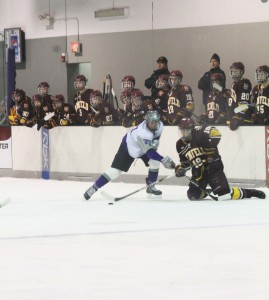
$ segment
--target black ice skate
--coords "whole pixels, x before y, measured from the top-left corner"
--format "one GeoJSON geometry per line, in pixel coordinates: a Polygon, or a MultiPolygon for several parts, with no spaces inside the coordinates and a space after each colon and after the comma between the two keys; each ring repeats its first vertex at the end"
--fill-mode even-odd
{"type": "Polygon", "coordinates": [[[155,184],[151,184],[151,182],[147,179],[149,178],[146,178],[146,182],[148,186],[146,190],[147,194],[149,195],[153,195],[158,196],[162,195],[162,191],[161,191],[157,189],[156,190],[155,184]]]}
{"type": "Polygon", "coordinates": [[[250,189],[251,197],[257,197],[255,198],[265,199],[266,197],[265,193],[262,191],[254,189],[250,189]]]}
{"type": "Polygon", "coordinates": [[[89,200],[93,194],[97,191],[95,187],[93,186],[89,188],[84,194],[84,196],[85,200],[89,200]]]}

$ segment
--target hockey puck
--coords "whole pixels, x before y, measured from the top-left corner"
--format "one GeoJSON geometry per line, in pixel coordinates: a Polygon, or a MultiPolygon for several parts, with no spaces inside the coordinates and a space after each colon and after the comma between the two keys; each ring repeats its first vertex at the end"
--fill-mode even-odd
{"type": "Polygon", "coordinates": [[[115,203],[111,202],[107,204],[112,205],[115,203]]]}

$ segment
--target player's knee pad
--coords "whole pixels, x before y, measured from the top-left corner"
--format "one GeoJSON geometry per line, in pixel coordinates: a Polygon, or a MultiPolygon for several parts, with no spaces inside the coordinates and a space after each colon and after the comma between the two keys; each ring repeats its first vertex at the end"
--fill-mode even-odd
{"type": "Polygon", "coordinates": [[[111,168],[106,171],[103,175],[108,181],[114,180],[115,179],[121,175],[122,171],[118,169],[114,168],[111,167],[111,168]]]}
{"type": "Polygon", "coordinates": [[[243,192],[241,188],[236,187],[232,187],[231,190],[231,199],[234,200],[242,199],[243,197],[243,192]]]}
{"type": "Polygon", "coordinates": [[[149,162],[149,168],[152,172],[154,170],[158,171],[160,167],[160,163],[159,161],[150,159],[149,162]]]}

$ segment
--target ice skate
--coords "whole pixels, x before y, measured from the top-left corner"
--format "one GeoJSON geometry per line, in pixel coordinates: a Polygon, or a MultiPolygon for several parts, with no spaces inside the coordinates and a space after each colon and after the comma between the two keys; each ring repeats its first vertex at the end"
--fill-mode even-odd
{"type": "Polygon", "coordinates": [[[97,190],[94,186],[91,186],[84,194],[84,196],[85,200],[89,200],[92,196],[97,190]]]}
{"type": "Polygon", "coordinates": [[[265,193],[262,191],[254,189],[252,189],[250,190],[251,194],[251,197],[257,197],[255,198],[265,199],[266,197],[265,193]]]}
{"type": "Polygon", "coordinates": [[[151,182],[148,181],[148,179],[146,179],[146,182],[148,186],[146,190],[147,193],[149,197],[153,196],[157,196],[161,197],[162,193],[162,191],[158,190],[155,186],[155,184],[151,185],[151,182]]]}

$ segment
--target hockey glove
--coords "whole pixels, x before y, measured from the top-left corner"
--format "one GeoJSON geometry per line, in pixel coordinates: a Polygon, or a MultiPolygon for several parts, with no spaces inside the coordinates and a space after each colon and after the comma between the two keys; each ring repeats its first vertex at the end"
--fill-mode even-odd
{"type": "Polygon", "coordinates": [[[26,119],[25,118],[21,118],[20,120],[20,124],[23,125],[25,125],[26,121],[26,119]]]}
{"type": "Polygon", "coordinates": [[[59,123],[60,123],[61,126],[67,126],[69,124],[67,119],[61,119],[59,123]]]}
{"type": "Polygon", "coordinates": [[[187,170],[182,167],[181,165],[177,165],[175,168],[175,176],[177,177],[181,177],[185,176],[187,170]]]}
{"type": "Polygon", "coordinates": [[[169,169],[173,169],[175,168],[175,164],[172,159],[168,156],[164,157],[161,161],[161,162],[165,168],[169,169]]]}
{"type": "Polygon", "coordinates": [[[237,130],[241,122],[241,118],[238,116],[233,116],[231,120],[230,121],[230,130],[234,131],[237,130]]]}

